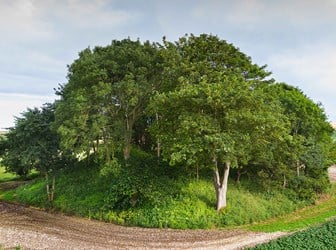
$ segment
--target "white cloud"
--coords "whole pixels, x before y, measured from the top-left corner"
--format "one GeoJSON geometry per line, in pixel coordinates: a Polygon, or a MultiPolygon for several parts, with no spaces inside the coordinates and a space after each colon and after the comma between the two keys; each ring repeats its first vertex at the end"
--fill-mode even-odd
{"type": "Polygon", "coordinates": [[[278,54],[273,54],[268,60],[269,65],[277,72],[285,72],[293,76],[297,79],[303,79],[308,80],[308,84],[317,84],[326,88],[326,90],[333,90],[336,95],[336,44],[314,44],[305,46],[299,49],[282,51],[278,54]]]}
{"type": "Polygon", "coordinates": [[[14,126],[14,116],[19,117],[21,113],[29,108],[40,107],[45,103],[54,101],[56,97],[50,96],[27,95],[19,94],[4,94],[0,93],[0,107],[1,113],[0,126],[0,130],[10,127],[14,126]]]}
{"type": "MultiPolygon", "coordinates": [[[[267,63],[269,67],[274,73],[275,79],[279,81],[284,81],[292,85],[297,86],[300,88],[310,97],[316,102],[321,102],[324,106],[328,114],[336,114],[335,98],[336,94],[336,44],[320,43],[322,44],[313,44],[304,46],[296,49],[281,51],[277,54],[273,54],[268,58],[267,63]]],[[[336,120],[335,116],[329,118],[332,120],[336,120]]]]}
{"type": "Polygon", "coordinates": [[[250,31],[258,29],[262,29],[266,27],[274,29],[272,30],[264,30],[264,32],[269,32],[274,33],[278,28],[282,29],[285,23],[288,28],[299,28],[303,30],[310,30],[328,22],[333,21],[336,16],[336,2],[331,0],[323,0],[319,1],[309,0],[286,0],[280,1],[258,0],[223,1],[215,0],[209,1],[200,1],[198,4],[193,6],[192,11],[194,17],[200,19],[206,20],[209,22],[219,24],[218,20],[226,21],[230,25],[239,30],[246,30],[250,31]]]}

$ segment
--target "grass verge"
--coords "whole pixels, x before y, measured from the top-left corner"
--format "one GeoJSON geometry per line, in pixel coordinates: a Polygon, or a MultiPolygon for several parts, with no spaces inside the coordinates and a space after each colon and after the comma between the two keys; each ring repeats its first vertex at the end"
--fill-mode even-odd
{"type": "Polygon", "coordinates": [[[253,231],[273,232],[280,231],[295,231],[303,229],[326,222],[327,221],[336,217],[336,184],[333,184],[329,193],[329,194],[317,201],[315,205],[309,206],[289,214],[261,222],[245,226],[241,228],[253,231]]]}

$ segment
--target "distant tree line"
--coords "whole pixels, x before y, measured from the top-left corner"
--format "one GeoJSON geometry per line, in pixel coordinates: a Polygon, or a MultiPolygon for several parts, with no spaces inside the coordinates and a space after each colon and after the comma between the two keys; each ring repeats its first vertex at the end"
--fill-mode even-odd
{"type": "Polygon", "coordinates": [[[159,161],[187,168],[191,171],[212,170],[217,200],[217,211],[225,207],[229,173],[232,168],[238,182],[243,174],[249,175],[266,188],[284,188],[300,194],[304,199],[325,191],[329,184],[327,169],[335,160],[335,144],[332,139],[333,130],[321,105],[315,103],[297,88],[284,83],[277,83],[263,65],[259,66],[237,48],[216,36],[203,34],[199,36],[187,35],[174,42],[169,42],[164,38],[162,43],[139,42],[128,39],[112,41],[110,45],[103,47],[88,48],[79,53],[79,57],[68,68],[68,83],[59,86],[55,93],[60,97],[55,103],[25,111],[1,142],[0,147],[2,162],[8,170],[24,176],[34,168],[47,176],[60,168],[71,167],[75,162],[83,159],[89,163],[95,159],[103,166],[112,168],[125,162],[132,156],[132,147],[157,155],[159,161]]]}

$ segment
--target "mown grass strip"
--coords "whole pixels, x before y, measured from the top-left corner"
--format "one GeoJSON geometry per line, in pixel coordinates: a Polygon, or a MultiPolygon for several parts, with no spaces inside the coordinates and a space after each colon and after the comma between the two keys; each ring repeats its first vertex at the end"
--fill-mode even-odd
{"type": "Polygon", "coordinates": [[[276,218],[262,222],[243,226],[243,228],[248,230],[255,231],[271,232],[282,231],[295,231],[307,228],[327,221],[336,217],[336,184],[333,184],[329,197],[319,201],[316,205],[309,206],[287,215],[276,218]]]}

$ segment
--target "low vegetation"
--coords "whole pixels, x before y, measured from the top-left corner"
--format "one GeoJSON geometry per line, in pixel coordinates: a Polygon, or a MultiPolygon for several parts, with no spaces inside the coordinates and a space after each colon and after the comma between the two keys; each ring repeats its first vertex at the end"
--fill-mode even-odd
{"type": "Polygon", "coordinates": [[[12,173],[6,172],[5,167],[4,167],[0,165],[0,183],[16,179],[17,178],[19,177],[17,175],[12,173]]]}
{"type": "Polygon", "coordinates": [[[306,203],[290,199],[283,192],[262,193],[247,187],[253,184],[247,180],[242,180],[242,184],[229,183],[230,190],[228,194],[229,206],[218,215],[214,206],[216,198],[213,191],[213,184],[205,174],[201,174],[200,179],[190,176],[181,177],[182,172],[179,168],[161,165],[152,170],[152,162],[148,161],[148,157],[139,157],[130,159],[132,167],[111,173],[104,173],[97,167],[85,167],[79,166],[75,169],[60,172],[56,178],[57,182],[55,193],[55,198],[51,208],[45,193],[45,179],[36,179],[33,183],[2,194],[3,199],[19,202],[25,204],[53,209],[67,213],[125,225],[134,225],[146,227],[183,228],[214,228],[245,224],[263,220],[288,213],[305,205],[306,203]]]}
{"type": "Polygon", "coordinates": [[[281,231],[288,231],[290,232],[305,229],[308,227],[318,224],[323,223],[327,220],[336,216],[336,186],[334,183],[332,187],[327,194],[323,195],[320,199],[316,201],[316,204],[300,209],[292,213],[259,223],[254,223],[250,225],[245,226],[242,228],[254,231],[272,232],[281,231]]]}
{"type": "Polygon", "coordinates": [[[287,249],[320,249],[324,250],[335,249],[336,241],[336,220],[333,220],[319,226],[308,229],[304,231],[298,232],[290,236],[281,238],[277,240],[264,244],[258,246],[252,249],[259,250],[265,250],[270,249],[274,250],[287,249]]]}

